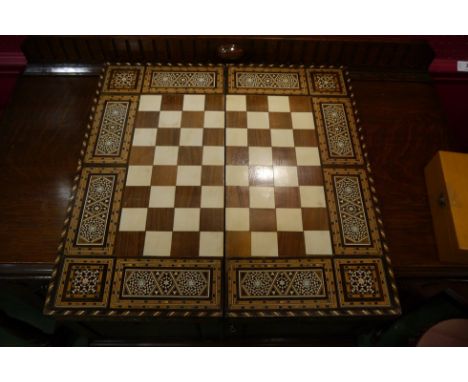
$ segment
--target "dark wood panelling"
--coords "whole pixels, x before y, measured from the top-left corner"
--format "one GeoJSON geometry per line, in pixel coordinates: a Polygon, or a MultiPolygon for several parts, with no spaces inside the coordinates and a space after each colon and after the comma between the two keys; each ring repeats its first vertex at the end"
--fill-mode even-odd
{"type": "Polygon", "coordinates": [[[0,122],[1,139],[0,146],[0,263],[16,263],[53,262],[56,255],[56,250],[62,229],[77,163],[97,82],[97,77],[88,77],[76,78],[56,77],[24,77],[19,80],[10,105],[2,114],[0,122]]]}
{"type": "Polygon", "coordinates": [[[241,47],[245,53],[242,62],[277,64],[334,65],[343,65],[355,68],[364,68],[369,67],[387,69],[426,70],[433,58],[432,50],[423,39],[412,37],[346,37],[330,36],[274,37],[262,36],[258,37],[248,36],[67,36],[32,36],[27,38],[22,47],[29,63],[40,64],[63,63],[101,63],[106,61],[177,62],[219,62],[218,47],[223,44],[234,43],[241,47]]]}

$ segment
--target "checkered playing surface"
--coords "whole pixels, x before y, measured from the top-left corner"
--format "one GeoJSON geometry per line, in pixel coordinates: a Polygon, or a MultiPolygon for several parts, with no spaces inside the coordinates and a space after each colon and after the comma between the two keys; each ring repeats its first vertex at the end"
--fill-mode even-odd
{"type": "Polygon", "coordinates": [[[121,257],[138,256],[172,256],[176,257],[223,256],[224,208],[224,95],[144,95],[141,96],[132,145],[116,245],[116,255],[121,257]]]}
{"type": "Polygon", "coordinates": [[[226,102],[226,255],[231,257],[246,256],[278,256],[331,255],[332,251],[319,153],[310,99],[306,97],[294,96],[228,95],[226,102]]]}
{"type": "Polygon", "coordinates": [[[291,256],[320,255],[332,253],[319,153],[310,98],[301,96],[228,95],[224,106],[224,96],[220,95],[141,95],[131,151],[116,246],[116,256],[172,256],[177,257],[222,256],[238,257],[253,256],[291,256]]]}

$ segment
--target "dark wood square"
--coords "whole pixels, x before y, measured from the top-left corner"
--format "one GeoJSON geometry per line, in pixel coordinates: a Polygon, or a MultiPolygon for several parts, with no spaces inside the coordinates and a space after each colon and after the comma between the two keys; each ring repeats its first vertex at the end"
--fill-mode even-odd
{"type": "Polygon", "coordinates": [[[226,202],[226,207],[249,207],[249,187],[245,186],[225,186],[226,202]]]}
{"type": "Polygon", "coordinates": [[[326,208],[302,208],[302,214],[303,226],[304,230],[330,230],[328,218],[328,213],[326,208]]]}
{"type": "Polygon", "coordinates": [[[203,155],[202,147],[193,147],[181,146],[180,148],[179,146],[178,157],[178,165],[201,165],[202,163],[202,153],[203,155]]]}
{"type": "Polygon", "coordinates": [[[200,207],[201,199],[201,186],[176,186],[175,199],[175,207],[200,207]]]}
{"type": "Polygon", "coordinates": [[[312,112],[312,103],[310,98],[306,96],[291,96],[289,97],[290,107],[290,111],[293,112],[312,112]]]}
{"type": "Polygon", "coordinates": [[[134,146],[131,150],[129,160],[129,164],[132,165],[153,165],[154,157],[155,147],[138,147],[134,146]]]}
{"type": "Polygon", "coordinates": [[[301,147],[308,146],[317,147],[317,139],[315,130],[309,130],[295,129],[293,132],[294,138],[294,142],[295,146],[301,147]]]}
{"type": "Polygon", "coordinates": [[[261,95],[247,95],[246,98],[246,103],[247,111],[256,111],[267,112],[268,110],[268,100],[267,96],[261,95]]]}
{"type": "Polygon", "coordinates": [[[271,145],[271,135],[269,130],[263,129],[248,129],[248,145],[249,147],[256,146],[263,146],[270,147],[271,145]]]}
{"type": "Polygon", "coordinates": [[[145,208],[149,206],[150,192],[151,188],[146,186],[126,186],[125,189],[122,201],[122,208],[145,208]]]}
{"type": "Polygon", "coordinates": [[[299,185],[323,185],[323,179],[322,170],[320,166],[298,166],[297,169],[298,177],[298,181],[299,185]]]}
{"type": "Polygon", "coordinates": [[[199,251],[199,244],[200,236],[199,232],[172,232],[172,241],[170,257],[198,257],[199,251]]]}
{"type": "Polygon", "coordinates": [[[141,256],[143,251],[145,238],[145,232],[118,232],[115,241],[114,256],[119,257],[137,257],[141,256]]]}
{"type": "Polygon", "coordinates": [[[157,132],[156,141],[156,145],[159,146],[177,146],[179,145],[180,133],[180,129],[172,128],[159,128],[157,132]]]}
{"type": "Polygon", "coordinates": [[[224,166],[202,166],[202,177],[201,181],[202,185],[224,186],[224,166]]]}
{"type": "Polygon", "coordinates": [[[159,112],[151,111],[141,111],[136,114],[135,123],[135,128],[154,128],[158,127],[159,117],[159,112]]]}
{"type": "Polygon", "coordinates": [[[292,129],[292,123],[291,114],[288,112],[270,112],[269,114],[269,118],[270,128],[273,129],[292,129]]]}
{"type": "Polygon", "coordinates": [[[205,110],[210,111],[224,111],[224,95],[219,95],[207,94],[205,97],[205,110]]]}
{"type": "Polygon", "coordinates": [[[225,128],[247,128],[247,114],[246,112],[242,112],[228,111],[225,116],[226,124],[225,128]]]}
{"type": "Polygon", "coordinates": [[[226,241],[226,257],[249,257],[251,254],[251,232],[232,232],[230,231],[225,233],[226,241]]]}
{"type": "Polygon", "coordinates": [[[247,165],[249,160],[248,147],[226,147],[226,165],[247,165]]]}
{"type": "Polygon", "coordinates": [[[202,208],[200,212],[200,231],[224,231],[224,208],[202,208]]]}
{"type": "Polygon", "coordinates": [[[204,112],[202,111],[182,111],[181,127],[192,128],[203,128],[204,124],[204,112]]]}
{"type": "Polygon", "coordinates": [[[183,108],[183,95],[181,94],[164,94],[163,96],[162,94],[161,106],[161,110],[165,110],[166,111],[170,110],[177,111],[181,111],[183,108]]]}
{"type": "Polygon", "coordinates": [[[278,255],[281,257],[300,257],[305,256],[305,243],[304,236],[303,232],[278,232],[278,255]]]}
{"type": "Polygon", "coordinates": [[[277,166],[297,166],[296,152],[294,148],[278,147],[273,147],[272,150],[273,164],[277,166]]]}
{"type": "Polygon", "coordinates": [[[174,208],[149,208],[147,212],[146,231],[172,231],[173,227],[174,215],[174,208]]]}
{"type": "Polygon", "coordinates": [[[204,129],[203,132],[203,145],[206,146],[223,146],[224,144],[224,129],[208,128],[210,129],[204,129]]]}
{"type": "Polygon", "coordinates": [[[153,166],[152,172],[151,185],[176,185],[177,175],[177,166],[153,166]]]}
{"type": "Polygon", "coordinates": [[[300,208],[301,206],[299,187],[275,187],[274,194],[275,192],[275,208],[300,208]]]}
{"type": "Polygon", "coordinates": [[[274,208],[270,209],[263,209],[251,208],[249,212],[250,218],[250,231],[277,231],[276,218],[276,213],[274,208]]]}

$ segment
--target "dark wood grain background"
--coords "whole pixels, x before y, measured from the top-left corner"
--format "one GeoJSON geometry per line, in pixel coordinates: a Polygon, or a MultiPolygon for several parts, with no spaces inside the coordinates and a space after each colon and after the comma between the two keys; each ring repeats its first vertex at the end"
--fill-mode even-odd
{"type": "MultiPolygon", "coordinates": [[[[367,147],[382,211],[385,228],[397,277],[434,275],[451,276],[468,274],[468,267],[442,264],[438,261],[434,235],[422,170],[438,149],[450,149],[444,118],[434,86],[427,77],[427,69],[433,54],[426,44],[416,39],[386,38],[331,38],[209,37],[187,39],[182,37],[134,38],[122,37],[32,37],[24,42],[24,51],[30,63],[91,63],[122,60],[139,61],[216,61],[216,48],[221,43],[236,41],[244,47],[246,59],[251,62],[349,65],[357,106],[367,142],[367,147]]],[[[19,81],[10,105],[0,118],[0,166],[0,263],[15,263],[26,266],[36,263],[50,264],[54,261],[84,132],[98,80],[97,76],[23,76],[19,81]]]]}

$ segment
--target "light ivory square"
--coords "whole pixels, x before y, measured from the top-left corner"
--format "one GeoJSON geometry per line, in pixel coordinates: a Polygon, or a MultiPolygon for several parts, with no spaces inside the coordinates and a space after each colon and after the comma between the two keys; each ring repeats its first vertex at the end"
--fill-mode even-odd
{"type": "Polygon", "coordinates": [[[254,129],[269,129],[269,116],[268,112],[247,112],[247,128],[254,129]]]}
{"type": "Polygon", "coordinates": [[[224,128],[224,112],[222,111],[206,111],[204,114],[204,127],[207,128],[224,128]]]}
{"type": "Polygon", "coordinates": [[[292,125],[293,129],[315,129],[314,121],[312,113],[308,112],[292,112],[291,115],[292,121],[292,125]]]}
{"type": "Polygon", "coordinates": [[[249,208],[226,208],[225,212],[226,214],[226,223],[225,221],[227,231],[249,231],[250,224],[249,217],[249,208]]]}
{"type": "Polygon", "coordinates": [[[160,95],[143,95],[140,98],[138,111],[159,111],[160,109],[162,96],[160,95]]]}
{"type": "Polygon", "coordinates": [[[145,239],[143,252],[143,256],[170,256],[172,240],[172,232],[152,231],[147,231],[145,235],[145,239]]]}
{"type": "Polygon", "coordinates": [[[303,230],[302,217],[302,212],[300,208],[294,209],[296,208],[276,208],[277,230],[280,231],[295,231],[295,232],[303,230]]]}
{"type": "Polygon", "coordinates": [[[146,227],[147,208],[122,208],[120,222],[119,231],[145,231],[146,227]]]}
{"type": "Polygon", "coordinates": [[[273,129],[269,132],[271,132],[271,138],[272,146],[275,147],[294,147],[294,138],[293,131],[290,129],[273,129]]]}
{"type": "Polygon", "coordinates": [[[204,146],[203,149],[203,153],[202,164],[205,165],[224,165],[224,147],[222,146],[204,146]]]}
{"type": "Polygon", "coordinates": [[[155,151],[154,159],[153,163],[156,165],[177,165],[178,161],[178,153],[179,149],[178,146],[156,146],[155,151]]]}
{"type": "Polygon", "coordinates": [[[173,231],[199,231],[200,221],[200,208],[174,208],[174,218],[173,231]]]}
{"type": "Polygon", "coordinates": [[[326,206],[324,187],[322,186],[300,186],[301,207],[318,208],[325,208],[326,206]]]}
{"type": "Polygon", "coordinates": [[[226,168],[226,185],[231,186],[249,186],[249,179],[248,166],[232,166],[228,165],[226,168]]]}
{"type": "Polygon", "coordinates": [[[129,166],[127,175],[126,184],[128,186],[149,186],[151,183],[152,170],[152,166],[134,165],[136,166],[129,166]]]}
{"type": "Polygon", "coordinates": [[[246,111],[246,96],[244,95],[227,95],[226,98],[226,111],[246,111]]]}
{"type": "Polygon", "coordinates": [[[156,141],[157,129],[147,128],[136,128],[134,131],[133,143],[131,144],[134,146],[155,146],[156,141]]]}
{"type": "Polygon", "coordinates": [[[298,186],[298,182],[297,167],[293,166],[274,166],[274,186],[289,186],[293,187],[298,186]]]}
{"type": "Polygon", "coordinates": [[[186,111],[203,111],[205,108],[205,95],[185,95],[183,99],[183,110],[186,111]]]}
{"type": "Polygon", "coordinates": [[[270,166],[273,164],[272,155],[272,148],[270,147],[249,147],[249,164],[252,165],[261,165],[270,166]]]}
{"type": "Polygon", "coordinates": [[[181,126],[182,111],[161,111],[159,114],[159,124],[158,126],[162,128],[177,128],[181,126]]]}
{"type": "Polygon", "coordinates": [[[154,208],[170,208],[174,207],[175,203],[175,190],[176,190],[175,186],[152,186],[150,192],[149,207],[154,208]]]}
{"type": "Polygon", "coordinates": [[[295,147],[296,153],[297,165],[314,166],[320,166],[320,159],[319,152],[317,147],[295,147]]]}
{"type": "Polygon", "coordinates": [[[201,197],[201,208],[224,208],[224,186],[202,186],[201,197]]]}
{"type": "Polygon", "coordinates": [[[324,230],[322,231],[304,231],[305,243],[305,249],[307,255],[332,255],[333,253],[329,230],[324,230]]]}
{"type": "Polygon", "coordinates": [[[277,232],[251,232],[251,255],[255,256],[278,257],[278,249],[277,232]]]}
{"type": "Polygon", "coordinates": [[[202,146],[203,142],[203,129],[201,128],[181,128],[180,133],[180,146],[202,146]]]}
{"type": "Polygon", "coordinates": [[[176,184],[182,186],[197,186],[201,185],[201,166],[178,166],[177,173],[177,177],[176,184]]]}
{"type": "Polygon", "coordinates": [[[226,131],[226,145],[229,146],[242,146],[244,147],[248,145],[248,136],[247,131],[246,129],[236,128],[227,128],[226,131]]]}
{"type": "Polygon", "coordinates": [[[275,204],[274,187],[253,187],[253,186],[249,188],[250,204],[250,208],[275,208],[275,204]]]}
{"type": "Polygon", "coordinates": [[[268,96],[268,108],[269,112],[290,112],[290,108],[289,97],[287,96],[268,96]]]}
{"type": "Polygon", "coordinates": [[[223,238],[223,232],[200,232],[200,239],[199,252],[200,256],[219,257],[223,257],[223,249],[224,245],[223,238]]]}

